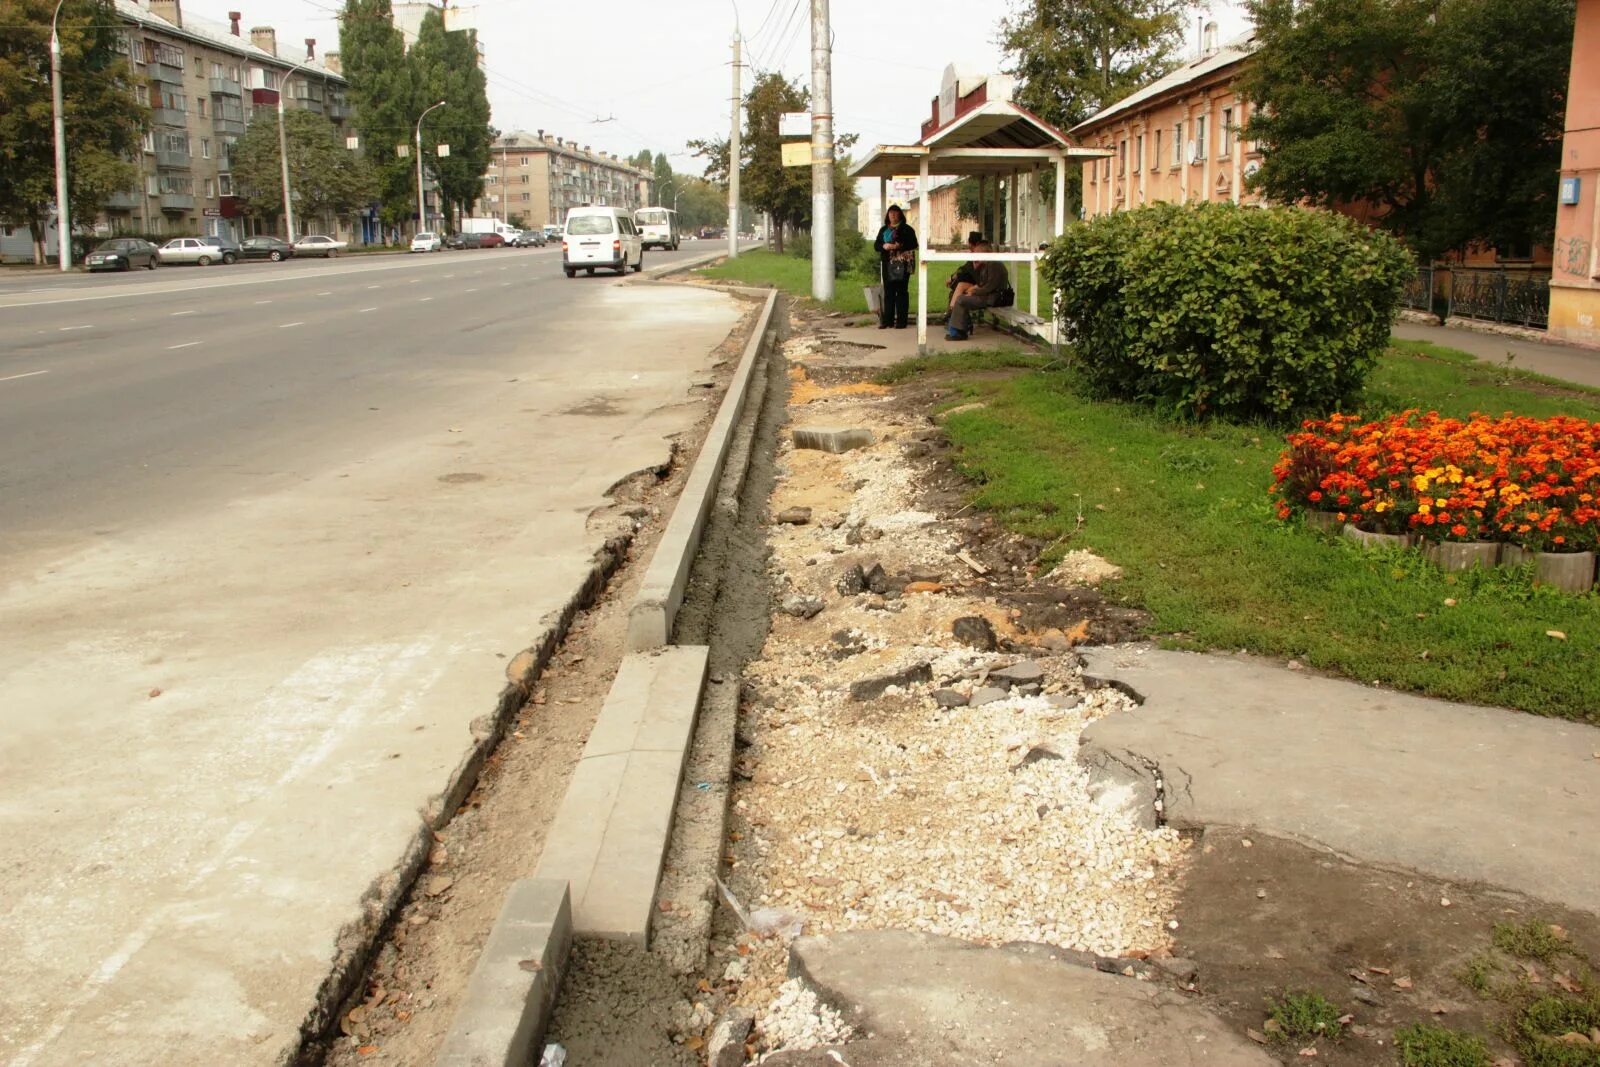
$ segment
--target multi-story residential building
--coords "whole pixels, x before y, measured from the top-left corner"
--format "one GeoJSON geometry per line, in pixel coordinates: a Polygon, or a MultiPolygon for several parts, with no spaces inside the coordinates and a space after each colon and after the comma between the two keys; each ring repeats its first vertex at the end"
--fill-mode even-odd
{"type": "Polygon", "coordinates": [[[650,202],[652,175],[631,165],[619,157],[549,135],[540,129],[536,135],[518,131],[501,137],[491,147],[491,162],[486,172],[484,193],[475,206],[476,216],[509,218],[520,216],[528,228],[564,223],[569,208],[590,204],[636,209],[650,202]]]}
{"type": "MultiPolygon", "coordinates": [[[[240,13],[232,12],[227,27],[182,11],[181,0],[118,0],[117,11],[126,26],[117,44],[134,70],[136,96],[151,108],[151,126],[139,158],[140,185],[112,198],[98,227],[109,233],[142,233],[154,236],[207,233],[242,238],[258,232],[264,225],[245,216],[234,194],[231,160],[232,149],[256,114],[275,115],[279,92],[287,92],[285,106],[308,109],[326,116],[341,139],[350,137],[352,114],[336,52],[317,58],[315,40],[307,39],[303,56],[281,54],[273,28],[256,26],[243,35],[240,13]]],[[[296,216],[297,232],[325,232],[359,243],[372,236],[369,219],[303,218],[296,216]]]]}

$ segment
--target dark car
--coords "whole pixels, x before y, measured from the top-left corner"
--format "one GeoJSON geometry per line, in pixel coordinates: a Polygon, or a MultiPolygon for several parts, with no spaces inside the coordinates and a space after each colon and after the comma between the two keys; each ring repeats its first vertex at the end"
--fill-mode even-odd
{"type": "Polygon", "coordinates": [[[236,241],[229,237],[211,235],[198,238],[203,243],[218,249],[218,257],[223,264],[232,264],[240,258],[241,247],[236,241]]]}
{"type": "Polygon", "coordinates": [[[444,244],[445,248],[454,250],[478,248],[482,247],[482,234],[456,233],[445,238],[444,244]]]}
{"type": "Polygon", "coordinates": [[[478,247],[489,248],[501,247],[506,245],[505,237],[498,233],[484,233],[476,235],[479,239],[478,247]]]}
{"type": "Polygon", "coordinates": [[[514,247],[544,247],[547,243],[547,239],[542,229],[522,230],[511,242],[514,247]]]}
{"type": "Polygon", "coordinates": [[[277,262],[294,256],[294,248],[292,244],[279,238],[270,236],[258,236],[246,240],[239,248],[239,257],[246,259],[266,259],[277,262]]]}
{"type": "Polygon", "coordinates": [[[91,251],[84,262],[90,272],[115,270],[126,271],[139,266],[153,271],[158,265],[158,248],[153,244],[140,238],[116,238],[101,243],[91,251]]]}

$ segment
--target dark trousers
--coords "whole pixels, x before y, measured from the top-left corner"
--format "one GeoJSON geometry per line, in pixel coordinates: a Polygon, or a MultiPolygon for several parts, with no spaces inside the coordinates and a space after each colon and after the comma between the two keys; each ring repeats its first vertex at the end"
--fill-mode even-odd
{"type": "Polygon", "coordinates": [[[883,270],[883,284],[884,294],[880,322],[884,325],[899,327],[907,326],[909,310],[909,278],[897,281],[889,280],[887,266],[883,270]]]}
{"type": "Polygon", "coordinates": [[[977,293],[968,293],[955,299],[950,308],[947,322],[949,329],[961,332],[971,331],[971,311],[995,306],[996,294],[981,295],[977,293]]]}

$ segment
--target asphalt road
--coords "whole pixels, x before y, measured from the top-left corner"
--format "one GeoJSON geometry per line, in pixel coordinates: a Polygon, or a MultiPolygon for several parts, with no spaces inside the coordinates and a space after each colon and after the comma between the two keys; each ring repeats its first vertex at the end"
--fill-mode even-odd
{"type": "Polygon", "coordinates": [[[493,710],[508,658],[529,644],[586,577],[603,534],[590,520],[614,483],[669,460],[672,442],[707,411],[706,391],[692,388],[739,315],[723,293],[561,274],[558,249],[349,258],[323,263],[168,269],[124,276],[0,279],[0,883],[0,1061],[10,1065],[275,1063],[288,1054],[334,958],[371,911],[470,742],[472,720],[493,710]]]}

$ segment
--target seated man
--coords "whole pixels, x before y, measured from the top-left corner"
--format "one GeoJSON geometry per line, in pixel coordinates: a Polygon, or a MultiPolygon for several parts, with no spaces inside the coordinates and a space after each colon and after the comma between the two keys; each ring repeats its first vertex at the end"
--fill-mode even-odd
{"type": "MultiPolygon", "coordinates": [[[[969,261],[960,265],[947,280],[946,284],[951,293],[947,307],[954,302],[955,298],[971,290],[976,285],[977,271],[977,264],[969,261]]],[[[984,240],[980,231],[969,231],[966,242],[969,253],[974,252],[984,240]]]]}
{"type": "MultiPolygon", "coordinates": [[[[946,340],[967,340],[971,331],[971,310],[995,306],[1000,303],[1002,291],[1010,287],[1009,275],[1003,262],[981,261],[976,264],[976,280],[970,288],[953,297],[947,322],[946,340]]],[[[973,250],[977,252],[992,252],[994,246],[983,241],[973,250]]]]}

